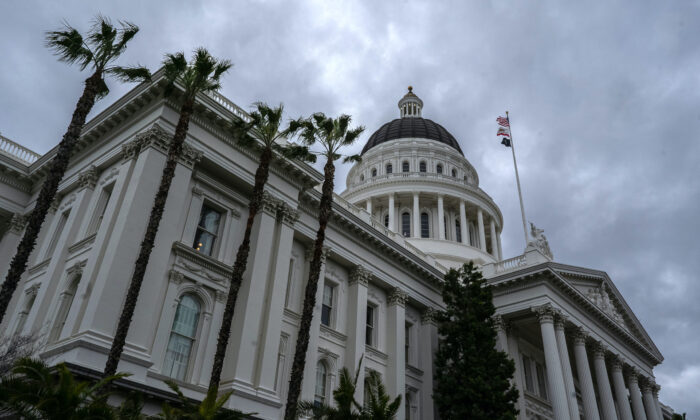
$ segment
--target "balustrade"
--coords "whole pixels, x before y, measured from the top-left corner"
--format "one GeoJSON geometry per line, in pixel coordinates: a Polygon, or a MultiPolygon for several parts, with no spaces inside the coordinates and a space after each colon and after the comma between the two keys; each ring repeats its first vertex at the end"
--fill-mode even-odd
{"type": "Polygon", "coordinates": [[[42,156],[24,147],[1,135],[0,136],[0,152],[21,162],[27,164],[31,164],[37,161],[40,157],[42,156]]]}

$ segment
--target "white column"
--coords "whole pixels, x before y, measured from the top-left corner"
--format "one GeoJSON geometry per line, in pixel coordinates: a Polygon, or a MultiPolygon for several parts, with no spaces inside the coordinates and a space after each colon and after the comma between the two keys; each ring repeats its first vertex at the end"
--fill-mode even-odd
{"type": "Polygon", "coordinates": [[[642,395],[639,387],[638,378],[638,372],[631,368],[627,375],[627,381],[630,393],[632,409],[634,416],[634,420],[647,420],[642,399],[642,395]]]}
{"type": "Polygon", "coordinates": [[[419,199],[419,193],[414,193],[413,196],[413,238],[421,238],[420,210],[419,199]]]}
{"type": "Polygon", "coordinates": [[[574,353],[577,369],[579,384],[582,398],[585,420],[599,420],[600,418],[596,401],[596,397],[594,388],[585,344],[587,336],[583,330],[578,328],[574,335],[574,353]]]}
{"type": "Polygon", "coordinates": [[[262,350],[259,336],[263,313],[271,309],[264,307],[265,293],[271,267],[274,263],[272,258],[278,245],[275,240],[277,201],[266,195],[263,200],[261,208],[254,221],[251,239],[251,246],[250,255],[237,298],[236,308],[231,327],[231,335],[226,352],[226,356],[222,373],[222,384],[233,380],[233,388],[247,392],[255,392],[253,385],[256,356],[262,350]],[[271,252],[271,244],[274,248],[271,252]]]}
{"type": "Polygon", "coordinates": [[[562,315],[558,315],[554,325],[558,349],[560,357],[568,402],[570,417],[573,419],[578,419],[580,418],[573,377],[566,340],[565,331],[565,327],[566,317],[562,315]]]}
{"type": "Polygon", "coordinates": [[[506,322],[501,315],[495,315],[493,318],[493,325],[497,332],[497,350],[502,351],[508,354],[508,339],[506,329],[506,322]]]}
{"type": "Polygon", "coordinates": [[[437,196],[438,210],[438,230],[439,234],[438,238],[441,240],[445,240],[445,232],[444,211],[443,198],[442,194],[437,196]]]}
{"type": "Polygon", "coordinates": [[[593,353],[594,355],[594,368],[595,368],[598,391],[601,403],[601,412],[603,420],[617,420],[617,416],[614,403],[611,387],[609,382],[607,369],[605,361],[605,348],[600,343],[596,343],[593,353]]]}
{"type": "MultiPolygon", "coordinates": [[[[388,296],[387,323],[388,331],[392,331],[387,337],[387,348],[388,352],[387,371],[387,389],[389,394],[392,399],[399,395],[405,398],[405,305],[407,298],[407,294],[396,287],[388,296]]],[[[395,417],[401,419],[405,419],[405,404],[401,403],[395,417]]]]}
{"type": "Polygon", "coordinates": [[[499,260],[503,260],[502,248],[501,239],[501,232],[498,232],[497,236],[498,248],[498,258],[499,260]]]}
{"type": "Polygon", "coordinates": [[[278,247],[274,261],[274,267],[272,271],[271,286],[267,292],[267,297],[264,305],[261,339],[261,343],[259,348],[258,369],[256,383],[258,391],[271,397],[278,397],[275,387],[275,381],[277,373],[277,365],[285,296],[289,274],[289,269],[294,232],[293,227],[299,216],[298,212],[286,204],[278,206],[277,217],[280,222],[276,242],[278,247]]]}
{"type": "Polygon", "coordinates": [[[657,411],[658,417],[659,420],[663,420],[663,415],[658,397],[658,393],[661,387],[657,384],[652,384],[652,394],[657,411]]]}
{"type": "Polygon", "coordinates": [[[481,209],[477,207],[478,234],[479,232],[479,245],[480,249],[484,252],[486,252],[486,247],[485,232],[483,214],[481,209]]]}
{"type": "Polygon", "coordinates": [[[520,356],[518,338],[512,330],[507,335],[509,354],[514,361],[515,367],[515,371],[514,375],[516,388],[518,389],[519,395],[516,407],[518,408],[519,412],[517,419],[521,420],[526,420],[526,404],[524,394],[525,387],[523,381],[523,370],[522,359],[520,356]]]}
{"type": "Polygon", "coordinates": [[[632,413],[622,372],[622,363],[617,357],[611,361],[611,373],[619,415],[621,420],[633,420],[632,413]]]}
{"type": "Polygon", "coordinates": [[[459,205],[460,219],[460,223],[462,243],[469,244],[469,235],[466,214],[465,202],[462,200],[460,200],[459,205]]]}
{"type": "Polygon", "coordinates": [[[438,337],[437,328],[435,320],[435,310],[429,308],[422,314],[421,321],[421,332],[420,349],[421,367],[423,371],[421,397],[421,419],[431,419],[436,418],[432,395],[434,387],[433,362],[434,353],[437,349],[438,341],[438,337]]]}
{"type": "Polygon", "coordinates": [[[491,240],[492,254],[497,260],[498,258],[498,245],[496,235],[496,227],[495,222],[493,218],[491,218],[490,223],[490,232],[491,240]]]}
{"type": "Polygon", "coordinates": [[[388,229],[391,231],[396,231],[395,224],[395,215],[396,213],[394,201],[394,194],[392,193],[388,195],[388,203],[389,201],[388,208],[389,220],[388,229]]]}
{"type": "Polygon", "coordinates": [[[664,420],[659,418],[652,392],[652,385],[646,380],[640,384],[643,399],[643,403],[645,408],[646,416],[648,420],[664,420]]]}
{"type": "Polygon", "coordinates": [[[372,212],[372,199],[370,198],[369,197],[366,201],[366,210],[371,216],[372,212]]]}
{"type": "MultiPolygon", "coordinates": [[[[346,347],[345,366],[353,375],[358,369],[358,365],[365,351],[366,338],[367,306],[368,283],[370,276],[370,272],[362,266],[356,266],[350,275],[348,291],[347,345],[346,347]]],[[[355,395],[355,399],[362,405],[364,395],[363,388],[365,377],[365,368],[367,364],[367,360],[363,360],[363,365],[359,370],[355,395]]]]}
{"type": "Polygon", "coordinates": [[[554,318],[555,312],[551,306],[545,305],[535,309],[540,324],[544,350],[548,384],[548,391],[554,414],[555,419],[565,419],[569,417],[569,410],[562,370],[560,357],[558,349],[554,327],[554,318]]]}
{"type": "MultiPolygon", "coordinates": [[[[310,327],[309,342],[306,354],[301,396],[300,400],[305,401],[313,401],[316,381],[316,366],[318,359],[318,343],[319,337],[322,299],[325,280],[326,258],[331,248],[324,247],[316,297],[316,302],[310,327]]],[[[304,271],[305,275],[304,290],[308,281],[309,269],[309,264],[312,258],[313,251],[313,247],[310,247],[306,254],[307,263],[304,271]]]]}

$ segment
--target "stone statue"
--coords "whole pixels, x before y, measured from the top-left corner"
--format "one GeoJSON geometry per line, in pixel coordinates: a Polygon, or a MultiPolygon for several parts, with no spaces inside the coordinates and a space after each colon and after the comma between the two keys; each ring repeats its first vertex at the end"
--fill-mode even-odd
{"type": "Polygon", "coordinates": [[[531,229],[530,234],[532,238],[528,243],[528,247],[532,247],[538,250],[543,254],[550,259],[553,259],[553,255],[551,251],[546,237],[543,229],[538,229],[531,221],[530,224],[531,229]]]}

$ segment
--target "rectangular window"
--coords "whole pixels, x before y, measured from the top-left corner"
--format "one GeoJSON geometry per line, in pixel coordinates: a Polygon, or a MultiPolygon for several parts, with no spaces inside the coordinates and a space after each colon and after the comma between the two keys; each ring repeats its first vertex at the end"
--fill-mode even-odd
{"type": "Polygon", "coordinates": [[[405,237],[410,237],[410,232],[411,218],[409,213],[402,213],[401,217],[402,229],[402,235],[405,237]]]}
{"type": "Polygon", "coordinates": [[[429,216],[427,213],[423,213],[420,215],[421,227],[421,237],[424,238],[429,238],[430,233],[429,228],[429,216]]]}
{"type": "Polygon", "coordinates": [[[324,284],[322,304],[321,323],[326,326],[330,327],[331,323],[331,315],[333,304],[333,297],[334,287],[328,284],[324,284]]]}
{"type": "Polygon", "coordinates": [[[542,399],[548,400],[547,389],[546,385],[545,372],[544,367],[540,364],[536,363],[537,378],[538,386],[538,394],[542,399]]]}
{"type": "Polygon", "coordinates": [[[535,391],[534,386],[534,382],[532,372],[532,367],[531,362],[529,357],[523,355],[522,359],[523,367],[523,373],[525,377],[525,386],[527,391],[534,393],[535,391]]]}
{"type": "Polygon", "coordinates": [[[62,214],[49,244],[44,258],[50,258],[53,254],[55,250],[63,230],[67,222],[70,213],[70,209],[62,214]]]}
{"type": "Polygon", "coordinates": [[[94,234],[98,231],[104,217],[105,212],[110,199],[114,184],[110,184],[110,185],[104,188],[101,193],[96,206],[86,234],[86,236],[90,236],[94,234]]]}
{"type": "Polygon", "coordinates": [[[373,346],[375,345],[373,337],[374,335],[375,316],[374,314],[376,309],[372,306],[368,305],[366,312],[366,345],[373,346]]]}
{"type": "Polygon", "coordinates": [[[290,259],[288,274],[288,280],[286,289],[285,300],[285,307],[288,308],[290,307],[291,293],[293,285],[293,279],[294,265],[295,261],[294,258],[290,259]]]}
{"type": "Polygon", "coordinates": [[[205,204],[203,205],[193,245],[193,248],[207,255],[212,255],[218,234],[221,212],[218,211],[205,204]]]}
{"type": "Polygon", "coordinates": [[[411,361],[410,354],[410,342],[411,330],[412,324],[406,322],[405,327],[405,361],[407,365],[411,361]]]}

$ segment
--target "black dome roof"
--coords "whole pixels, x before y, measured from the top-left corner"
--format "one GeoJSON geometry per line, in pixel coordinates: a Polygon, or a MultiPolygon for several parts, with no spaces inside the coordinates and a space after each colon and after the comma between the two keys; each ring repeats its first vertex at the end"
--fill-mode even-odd
{"type": "Polygon", "coordinates": [[[373,147],[388,141],[405,138],[420,138],[438,141],[452,147],[464,155],[455,137],[451,134],[441,125],[431,120],[418,117],[406,117],[399,118],[385,124],[372,134],[362,150],[361,155],[373,147]]]}

